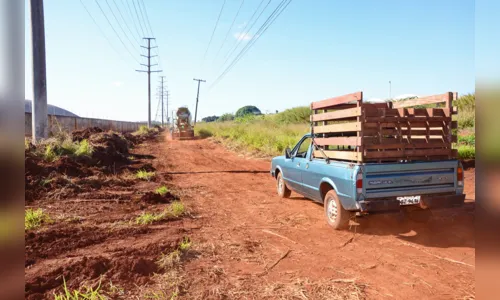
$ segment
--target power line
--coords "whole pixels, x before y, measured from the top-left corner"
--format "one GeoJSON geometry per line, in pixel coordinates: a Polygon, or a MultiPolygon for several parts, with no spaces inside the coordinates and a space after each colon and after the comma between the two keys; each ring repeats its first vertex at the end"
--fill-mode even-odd
{"type": "Polygon", "coordinates": [[[115,47],[111,42],[105,33],[96,21],[95,19],[85,5],[82,0],[80,0],[81,3],[84,8],[87,12],[90,17],[98,28],[101,33],[110,45],[113,50],[117,53],[120,58],[121,59],[125,62],[126,62],[122,55],[115,47]]]}
{"type": "Polygon", "coordinates": [[[226,1],[227,0],[224,0],[223,4],[220,11],[216,22],[210,39],[208,44],[207,48],[203,57],[202,64],[202,66],[204,62],[208,51],[212,41],[213,37],[218,26],[219,21],[225,5],[226,1]]]}
{"type": "MultiPolygon", "coordinates": [[[[146,17],[147,24],[149,25],[149,29],[152,37],[153,36],[154,37],[155,36],[150,23],[149,18],[146,7],[143,0],[141,0],[142,5],[143,7],[144,13],[146,17]]],[[[157,59],[156,60],[159,65],[160,68],[164,68],[163,67],[161,63],[161,59],[158,48],[156,48],[157,59]]],[[[156,40],[155,41],[157,44],[156,40]]]]}
{"type": "MultiPolygon", "coordinates": [[[[132,30],[130,28],[127,21],[125,19],[120,9],[115,0],[113,0],[113,2],[118,11],[118,12],[125,24],[125,25],[131,34],[133,37],[134,35],[134,34],[132,30]]],[[[139,45],[140,36],[139,34],[139,38],[135,37],[134,37],[138,43],[139,45]]]]}
{"type": "Polygon", "coordinates": [[[146,36],[146,33],[145,35],[144,31],[139,15],[137,11],[137,8],[135,4],[135,0],[131,0],[134,8],[135,13],[141,29],[142,35],[142,36],[146,36]]]}
{"type": "Polygon", "coordinates": [[[124,47],[127,51],[132,57],[136,62],[141,63],[135,57],[125,44],[121,38],[118,34],[114,27],[112,25],[109,19],[105,13],[97,0],[95,0],[95,1],[99,8],[102,13],[106,19],[108,23],[117,36],[120,41],[124,47]]]}
{"type": "Polygon", "coordinates": [[[236,14],[228,31],[227,32],[223,42],[221,46],[217,52],[216,57],[215,55],[214,61],[214,63],[224,45],[232,29],[237,18],[244,3],[244,0],[242,0],[240,5],[236,14]]]}
{"type": "MultiPolygon", "coordinates": [[[[132,49],[135,49],[135,45],[134,44],[131,40],[128,35],[123,28],[110,5],[108,1],[109,0],[105,0],[106,3],[111,12],[117,23],[120,28],[125,35],[125,36],[127,39],[131,44],[134,48],[132,49]]],[[[127,24],[126,21],[125,24],[127,24]]],[[[140,54],[140,51],[139,52],[140,54]]]]}
{"type": "MultiPolygon", "coordinates": [[[[247,23],[238,40],[236,43],[234,48],[232,48],[225,57],[225,60],[222,66],[224,66],[229,59],[230,57],[243,41],[243,37],[249,34],[250,31],[256,23],[260,18],[263,13],[269,5],[270,4],[272,0],[269,0],[255,20],[252,24],[248,30],[246,30],[251,21],[251,20],[247,23]]],[[[255,15],[255,14],[258,10],[258,9],[262,4],[264,0],[259,4],[259,6],[252,16],[251,18],[252,20],[255,15]]]]}
{"type": "Polygon", "coordinates": [[[221,75],[214,80],[214,83],[208,88],[210,89],[217,84],[248,51],[273,23],[286,8],[290,4],[292,0],[283,0],[277,7],[264,23],[259,29],[256,34],[256,38],[251,40],[251,42],[247,44],[233,61],[224,71],[221,75]]]}
{"type": "MultiPolygon", "coordinates": [[[[135,18],[134,17],[128,0],[121,0],[123,1],[121,2],[125,1],[128,9],[127,10],[127,11],[129,15],[132,20],[134,26],[136,30],[138,38],[139,37],[141,37],[141,34],[137,26],[137,23],[135,18]]],[[[142,36],[144,36],[143,34],[142,36]]]]}

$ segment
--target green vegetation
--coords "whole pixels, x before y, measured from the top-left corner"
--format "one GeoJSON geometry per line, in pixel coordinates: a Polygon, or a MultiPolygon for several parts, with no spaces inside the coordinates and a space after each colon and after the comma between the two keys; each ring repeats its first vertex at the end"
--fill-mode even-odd
{"type": "Polygon", "coordinates": [[[180,263],[183,254],[187,253],[191,247],[191,242],[189,238],[188,237],[184,237],[183,241],[179,242],[178,248],[168,254],[162,253],[160,258],[158,259],[157,264],[160,268],[165,270],[170,268],[180,263]]]}
{"type": "Polygon", "coordinates": [[[243,117],[247,115],[260,115],[262,114],[260,110],[256,107],[251,105],[246,106],[242,107],[236,111],[235,116],[237,118],[243,117]]]}
{"type": "Polygon", "coordinates": [[[226,113],[222,115],[217,119],[217,121],[222,122],[226,121],[230,121],[234,120],[235,116],[233,114],[229,113],[226,113]]]}
{"type": "Polygon", "coordinates": [[[39,209],[33,210],[34,209],[29,209],[25,211],[25,230],[30,230],[35,229],[45,224],[51,223],[52,221],[48,215],[44,213],[42,209],[40,207],[39,209]]]}
{"type": "Polygon", "coordinates": [[[86,299],[91,300],[103,300],[108,298],[101,294],[100,289],[101,283],[99,280],[99,284],[95,290],[91,287],[84,287],[86,292],[81,292],[80,290],[76,290],[70,291],[67,286],[63,276],[63,294],[58,294],[54,293],[54,300],[82,300],[86,299]]]}
{"type": "Polygon", "coordinates": [[[52,162],[58,159],[62,156],[71,156],[76,157],[87,156],[91,156],[93,152],[93,148],[86,139],[79,141],[72,141],[71,137],[67,136],[62,138],[50,138],[42,142],[40,147],[37,149],[38,153],[37,154],[47,161],[52,162]]]}
{"type": "Polygon", "coordinates": [[[156,173],[154,172],[149,172],[144,170],[140,170],[136,172],[135,176],[139,179],[149,181],[155,177],[156,175],[156,173]]]}
{"type": "Polygon", "coordinates": [[[147,225],[164,220],[166,220],[181,217],[185,212],[185,207],[182,203],[178,201],[174,201],[166,208],[162,212],[158,213],[148,213],[144,212],[136,218],[136,224],[141,225],[147,225]]]}
{"type": "Polygon", "coordinates": [[[138,130],[132,133],[134,135],[140,135],[138,136],[145,135],[149,135],[152,133],[156,133],[158,132],[158,128],[154,127],[150,128],[147,127],[147,125],[141,125],[138,130]]]}
{"type": "Polygon", "coordinates": [[[458,148],[458,155],[460,159],[474,159],[475,157],[475,148],[474,146],[466,145],[459,145],[458,148]]]}
{"type": "Polygon", "coordinates": [[[165,186],[164,186],[157,188],[155,191],[155,193],[160,194],[158,195],[164,196],[169,192],[168,188],[165,186]]]}

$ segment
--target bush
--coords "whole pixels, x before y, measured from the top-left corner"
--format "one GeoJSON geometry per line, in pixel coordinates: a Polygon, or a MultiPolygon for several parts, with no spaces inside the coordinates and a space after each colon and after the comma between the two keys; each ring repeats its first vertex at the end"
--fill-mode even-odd
{"type": "Polygon", "coordinates": [[[311,110],[309,107],[303,106],[305,107],[297,107],[289,109],[275,115],[274,117],[276,122],[280,124],[288,124],[305,123],[309,123],[310,121],[311,110]]]}
{"type": "Polygon", "coordinates": [[[471,159],[475,158],[475,148],[474,146],[464,145],[460,145],[458,148],[458,155],[460,159],[471,159]]]}
{"type": "Polygon", "coordinates": [[[235,116],[233,114],[229,113],[226,113],[224,114],[217,119],[217,121],[222,122],[226,121],[230,121],[234,120],[235,116]]]}

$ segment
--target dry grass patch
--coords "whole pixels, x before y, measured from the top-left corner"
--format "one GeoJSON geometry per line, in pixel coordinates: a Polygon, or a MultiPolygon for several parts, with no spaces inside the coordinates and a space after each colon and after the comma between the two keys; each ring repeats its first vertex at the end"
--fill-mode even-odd
{"type": "Polygon", "coordinates": [[[264,288],[263,297],[270,299],[307,299],[330,300],[356,300],[367,299],[364,290],[365,286],[351,279],[338,279],[324,280],[316,282],[312,282],[308,279],[300,279],[289,283],[274,283],[264,288]]]}

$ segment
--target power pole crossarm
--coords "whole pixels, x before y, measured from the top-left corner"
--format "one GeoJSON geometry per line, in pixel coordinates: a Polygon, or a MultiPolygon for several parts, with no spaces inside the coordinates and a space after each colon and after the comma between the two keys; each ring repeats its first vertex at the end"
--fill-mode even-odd
{"type": "Polygon", "coordinates": [[[194,81],[198,81],[198,87],[197,92],[196,105],[195,112],[194,125],[196,125],[197,114],[197,110],[199,98],[200,83],[202,82],[206,82],[205,80],[199,79],[193,79],[194,81]]]}

